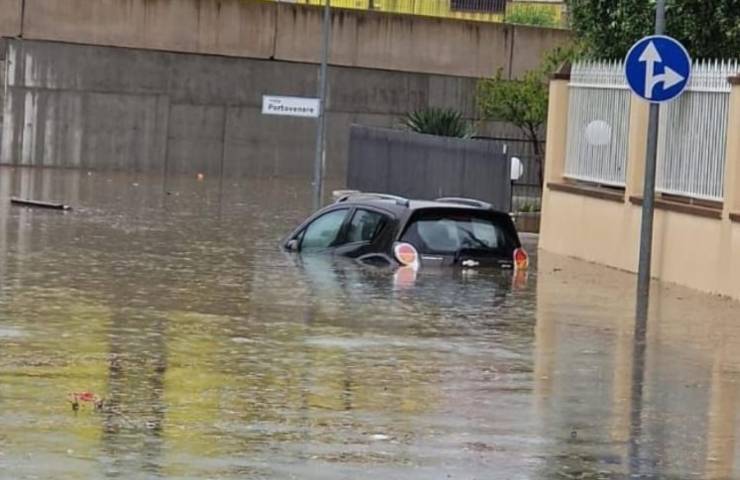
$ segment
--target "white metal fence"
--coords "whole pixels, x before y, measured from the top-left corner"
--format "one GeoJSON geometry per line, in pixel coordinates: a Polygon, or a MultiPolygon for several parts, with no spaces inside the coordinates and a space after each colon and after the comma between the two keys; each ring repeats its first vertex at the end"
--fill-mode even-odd
{"type": "Polygon", "coordinates": [[[730,88],[727,77],[738,73],[738,62],[701,61],[694,64],[688,90],[676,100],[661,107],[658,143],[658,167],[656,188],[659,192],[710,200],[722,200],[724,187],[725,151],[730,88]]]}
{"type": "Polygon", "coordinates": [[[567,153],[565,164],[565,176],[573,179],[615,186],[625,186],[629,121],[630,93],[625,82],[622,62],[594,61],[574,63],[571,70],[568,120],[567,153]]]}

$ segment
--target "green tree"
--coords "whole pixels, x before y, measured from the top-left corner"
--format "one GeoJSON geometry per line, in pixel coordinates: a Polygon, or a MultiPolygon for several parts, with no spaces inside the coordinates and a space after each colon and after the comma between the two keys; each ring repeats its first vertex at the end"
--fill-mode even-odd
{"type": "MultiPolygon", "coordinates": [[[[654,28],[655,0],[568,0],[568,6],[571,25],[578,38],[582,40],[591,54],[600,58],[623,58],[633,43],[643,36],[651,34],[654,28]]],[[[740,52],[740,0],[667,0],[666,21],[666,33],[682,42],[694,58],[736,58],[740,52]]]]}
{"type": "Polygon", "coordinates": [[[540,70],[529,71],[520,80],[509,80],[504,77],[501,68],[494,78],[481,80],[478,85],[477,94],[478,106],[483,119],[507,121],[520,128],[525,136],[531,141],[535,155],[540,155],[540,145],[539,132],[546,119],[548,103],[548,87],[545,74],[540,70]]]}
{"type": "Polygon", "coordinates": [[[495,77],[479,81],[477,88],[476,100],[481,118],[485,120],[496,120],[509,122],[519,128],[525,136],[531,143],[534,154],[538,161],[540,182],[542,181],[541,160],[542,154],[540,132],[546,120],[548,108],[549,79],[556,70],[566,61],[571,60],[580,54],[581,48],[578,44],[565,47],[558,47],[547,54],[539,68],[530,71],[518,80],[509,80],[505,78],[501,69],[497,73],[495,77]]]}
{"type": "Polygon", "coordinates": [[[666,33],[680,40],[694,58],[737,58],[740,54],[740,0],[677,0],[670,2],[666,14],[666,33]]]}
{"type": "Polygon", "coordinates": [[[551,5],[536,5],[509,3],[507,9],[505,19],[506,23],[547,27],[558,27],[559,24],[556,12],[551,5]]]}

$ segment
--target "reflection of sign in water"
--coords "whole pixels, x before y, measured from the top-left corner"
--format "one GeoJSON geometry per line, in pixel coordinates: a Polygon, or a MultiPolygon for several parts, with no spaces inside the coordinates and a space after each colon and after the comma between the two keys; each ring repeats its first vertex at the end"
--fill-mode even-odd
{"type": "Polygon", "coordinates": [[[625,74],[629,85],[633,92],[644,99],[656,103],[669,101],[680,95],[685,89],[688,83],[691,71],[691,60],[688,53],[681,43],[670,37],[659,35],[647,36],[635,43],[628,53],[625,62],[625,74]]]}
{"type": "Polygon", "coordinates": [[[262,114],[290,116],[301,117],[318,118],[320,109],[319,99],[318,98],[275,96],[263,95],[262,114]]]}

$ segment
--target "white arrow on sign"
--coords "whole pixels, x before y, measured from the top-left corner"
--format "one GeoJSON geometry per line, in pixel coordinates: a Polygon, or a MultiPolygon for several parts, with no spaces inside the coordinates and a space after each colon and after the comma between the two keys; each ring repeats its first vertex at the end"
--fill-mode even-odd
{"type": "Polygon", "coordinates": [[[683,81],[685,77],[667,66],[664,67],[664,73],[655,75],[655,63],[662,63],[662,59],[657,49],[652,41],[650,41],[638,60],[642,62],[646,63],[645,90],[645,98],[651,99],[653,95],[653,90],[658,83],[663,83],[663,88],[667,89],[683,81]]]}

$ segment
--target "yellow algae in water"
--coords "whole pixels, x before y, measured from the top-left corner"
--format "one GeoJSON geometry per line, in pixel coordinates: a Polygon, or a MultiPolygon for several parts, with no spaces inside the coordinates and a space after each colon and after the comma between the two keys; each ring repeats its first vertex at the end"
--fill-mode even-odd
{"type": "Polygon", "coordinates": [[[166,314],[168,324],[166,330],[167,368],[164,374],[164,397],[167,407],[167,424],[164,430],[164,437],[173,454],[217,455],[229,450],[228,445],[219,443],[229,437],[225,435],[212,435],[219,425],[228,419],[228,412],[238,407],[230,404],[228,390],[244,381],[231,373],[232,367],[227,361],[229,349],[233,346],[221,332],[228,319],[217,315],[209,315],[190,312],[170,312],[166,314]]]}
{"type": "Polygon", "coordinates": [[[101,417],[90,411],[75,413],[66,399],[70,392],[88,390],[104,394],[109,371],[108,357],[109,345],[107,334],[111,316],[110,308],[82,296],[82,292],[70,289],[31,288],[15,293],[5,307],[6,315],[25,333],[9,341],[0,341],[0,381],[4,389],[3,409],[18,412],[30,420],[21,424],[3,425],[3,433],[13,440],[6,447],[6,451],[32,452],[38,435],[72,435],[76,440],[75,453],[84,455],[98,448],[102,435],[101,417]]]}

